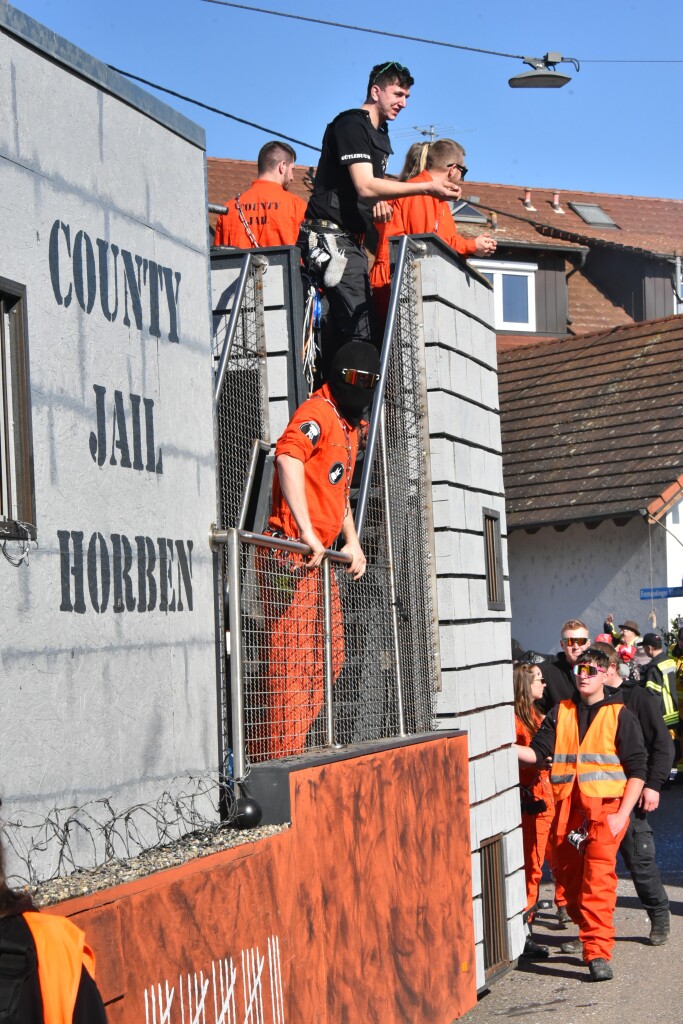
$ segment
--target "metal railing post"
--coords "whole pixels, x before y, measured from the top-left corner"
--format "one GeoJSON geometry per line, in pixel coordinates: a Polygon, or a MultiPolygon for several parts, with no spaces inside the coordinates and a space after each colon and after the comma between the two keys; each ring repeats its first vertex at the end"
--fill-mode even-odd
{"type": "Polygon", "coordinates": [[[262,256],[247,252],[243,258],[225,339],[216,374],[216,380],[214,394],[214,405],[218,404],[221,395],[228,362],[238,323],[250,270],[252,265],[259,266],[268,266],[267,259],[262,256]]]}
{"type": "Polygon", "coordinates": [[[382,406],[379,419],[382,467],[382,473],[384,480],[384,506],[387,541],[388,569],[392,618],[392,634],[394,653],[394,662],[396,682],[396,704],[399,728],[399,734],[402,738],[407,735],[405,719],[405,713],[403,687],[403,677],[401,663],[401,648],[399,630],[398,600],[394,556],[394,544],[393,521],[390,495],[389,490],[389,472],[386,439],[385,411],[382,406]]]}
{"type": "Polygon", "coordinates": [[[241,603],[240,540],[238,529],[229,529],[227,539],[229,607],[231,697],[232,711],[233,769],[234,780],[238,782],[244,778],[246,770],[244,694],[242,630],[241,617],[241,603]]]}
{"type": "Polygon", "coordinates": [[[335,746],[335,712],[333,688],[334,684],[333,671],[333,651],[331,593],[331,566],[329,557],[324,557],[322,564],[323,596],[324,663],[324,683],[326,707],[326,739],[329,746],[335,746]]]}

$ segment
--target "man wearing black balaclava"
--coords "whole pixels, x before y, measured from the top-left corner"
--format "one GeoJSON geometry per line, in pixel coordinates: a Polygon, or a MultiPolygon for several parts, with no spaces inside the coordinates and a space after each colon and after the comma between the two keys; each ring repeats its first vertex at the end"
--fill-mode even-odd
{"type": "MultiPolygon", "coordinates": [[[[323,630],[318,628],[318,572],[309,572],[321,564],[324,554],[341,533],[344,544],[340,551],[351,558],[346,570],[355,581],[365,573],[366,561],[354,526],[349,497],[358,446],[358,426],[368,414],[379,377],[379,355],[374,346],[361,342],[349,342],[339,349],[332,360],[330,379],[298,408],[276,445],[272,505],[267,532],[276,537],[300,540],[312,550],[302,567],[302,556],[273,555],[279,562],[279,570],[271,571],[268,587],[262,587],[270,637],[268,682],[270,687],[267,757],[280,757],[299,753],[304,749],[307,732],[321,709],[324,689],[323,630]]],[[[333,597],[333,670],[336,678],[343,664],[343,639],[339,601],[335,585],[333,597]]]]}

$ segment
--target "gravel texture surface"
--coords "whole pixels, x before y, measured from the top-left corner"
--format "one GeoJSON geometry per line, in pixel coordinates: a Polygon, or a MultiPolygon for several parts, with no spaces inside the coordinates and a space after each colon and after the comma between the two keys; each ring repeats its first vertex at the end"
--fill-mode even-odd
{"type": "Polygon", "coordinates": [[[32,893],[35,903],[39,907],[49,906],[74,897],[83,896],[147,876],[156,872],[183,864],[192,859],[206,856],[220,851],[254,842],[288,829],[289,825],[271,825],[243,831],[228,827],[195,832],[182,838],[171,844],[146,851],[130,859],[112,861],[105,865],[42,883],[32,893]]]}

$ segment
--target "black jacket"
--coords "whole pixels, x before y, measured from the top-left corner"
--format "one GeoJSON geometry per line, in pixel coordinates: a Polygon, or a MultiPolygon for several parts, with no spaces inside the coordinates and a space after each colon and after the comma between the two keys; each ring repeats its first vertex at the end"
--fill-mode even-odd
{"type": "Polygon", "coordinates": [[[567,699],[572,699],[577,692],[574,682],[572,667],[567,660],[562,650],[555,658],[550,659],[539,666],[541,670],[546,686],[542,700],[539,702],[546,715],[554,706],[567,699]]]}
{"type": "Polygon", "coordinates": [[[605,687],[606,692],[620,694],[623,701],[640,722],[647,754],[647,776],[645,782],[645,786],[658,792],[668,779],[674,756],[674,744],[656,703],[639,685],[629,686],[625,683],[617,688],[605,687]]]}

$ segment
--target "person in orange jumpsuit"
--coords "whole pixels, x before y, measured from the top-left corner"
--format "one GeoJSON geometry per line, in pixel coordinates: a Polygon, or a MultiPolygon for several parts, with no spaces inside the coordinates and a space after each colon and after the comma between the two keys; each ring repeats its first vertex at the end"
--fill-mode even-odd
{"type": "MultiPolygon", "coordinates": [[[[340,532],[344,543],[341,551],[352,558],[346,570],[355,581],[365,573],[366,560],[357,537],[349,502],[350,487],[358,448],[358,429],[370,405],[379,375],[379,357],[375,347],[353,341],[339,348],[332,362],[330,380],[299,407],[276,445],[272,505],[267,532],[274,536],[302,541],[312,552],[307,558],[282,552],[265,555],[261,573],[261,592],[265,609],[268,640],[267,719],[265,723],[263,748],[266,757],[282,757],[303,752],[310,727],[322,708],[324,696],[324,643],[320,571],[315,571],[340,532]]],[[[332,573],[333,676],[336,680],[344,660],[342,614],[336,583],[332,573]]]]}
{"type": "MultiPolygon", "coordinates": [[[[524,858],[527,899],[525,909],[525,915],[528,926],[528,935],[522,955],[525,959],[546,959],[549,955],[548,947],[534,942],[531,933],[545,856],[554,815],[554,800],[549,778],[549,770],[545,767],[520,765],[520,777],[524,858]]],[[[514,702],[516,741],[519,745],[527,747],[538,730],[544,717],[539,711],[537,702],[542,699],[545,685],[540,667],[536,664],[519,664],[514,667],[514,702]]]]}
{"type": "Polygon", "coordinates": [[[610,961],[614,944],[613,917],[617,893],[616,854],[629,822],[629,816],[641,794],[647,774],[647,757],[640,724],[622,702],[618,691],[605,690],[608,657],[600,651],[589,647],[574,665],[578,693],[551,709],[528,747],[516,746],[519,761],[536,766],[552,758],[551,779],[556,806],[553,828],[554,853],[553,868],[564,889],[570,918],[579,926],[579,939],[561,945],[562,952],[582,952],[592,981],[606,981],[614,977],[610,961]]]}
{"type": "Polygon", "coordinates": [[[214,246],[231,246],[244,249],[286,245],[295,246],[306,207],[306,201],[288,191],[293,178],[293,169],[297,154],[287,143],[272,140],[264,145],[258,155],[258,177],[248,189],[226,204],[228,212],[219,216],[214,235],[214,246]]]}
{"type": "Polygon", "coordinates": [[[2,1019],[22,1024],[106,1024],[106,1016],[101,996],[95,982],[95,956],[86,943],[83,931],[67,918],[51,914],[37,913],[28,893],[11,889],[6,880],[4,850],[0,844],[0,1006],[2,1019]]]}
{"type": "MultiPolygon", "coordinates": [[[[431,195],[421,194],[396,199],[391,202],[392,215],[390,220],[376,224],[379,238],[375,260],[370,275],[370,281],[373,291],[373,300],[378,318],[385,320],[388,307],[390,290],[389,238],[396,236],[435,233],[462,256],[491,256],[496,250],[496,240],[487,235],[480,235],[473,239],[466,239],[459,235],[448,202],[431,195]]],[[[453,198],[458,199],[461,193],[460,184],[468,171],[464,163],[465,152],[457,142],[449,139],[440,139],[433,143],[415,144],[409,151],[400,180],[408,180],[415,184],[433,182],[439,184],[449,183],[458,190],[453,198]]]]}

